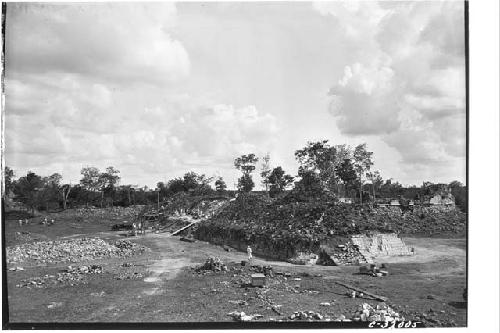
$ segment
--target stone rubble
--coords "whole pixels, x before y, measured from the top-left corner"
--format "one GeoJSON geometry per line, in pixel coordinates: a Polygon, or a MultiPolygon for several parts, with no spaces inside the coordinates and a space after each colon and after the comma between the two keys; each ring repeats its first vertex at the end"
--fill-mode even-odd
{"type": "Polygon", "coordinates": [[[89,260],[113,257],[131,256],[131,255],[143,253],[147,248],[143,246],[133,243],[127,240],[119,240],[112,244],[110,244],[99,238],[83,238],[79,239],[56,241],[45,241],[28,244],[17,245],[6,249],[7,255],[7,263],[20,263],[29,261],[33,261],[41,263],[69,262],[75,262],[85,260],[89,260]]]}
{"type": "Polygon", "coordinates": [[[47,274],[43,276],[26,279],[21,280],[21,282],[15,286],[19,288],[26,287],[29,289],[34,288],[44,288],[50,285],[63,284],[68,284],[72,286],[81,283],[86,283],[84,274],[101,274],[103,271],[102,267],[98,265],[92,265],[88,266],[83,266],[75,267],[69,266],[64,272],[58,273],[55,275],[47,274]]]}
{"type": "Polygon", "coordinates": [[[404,317],[402,316],[384,303],[379,304],[375,307],[374,307],[367,303],[362,303],[364,304],[360,305],[352,319],[352,320],[357,321],[381,321],[385,322],[390,321],[405,321],[404,317]]]}
{"type": "Polygon", "coordinates": [[[240,312],[234,311],[230,313],[227,314],[230,316],[236,321],[246,322],[247,321],[251,321],[257,318],[261,318],[264,316],[259,314],[249,315],[245,314],[245,312],[240,312]]]}
{"type": "Polygon", "coordinates": [[[220,258],[216,257],[209,257],[204,264],[196,268],[195,269],[196,272],[210,271],[214,272],[227,271],[228,269],[226,265],[222,262],[220,258]]]}

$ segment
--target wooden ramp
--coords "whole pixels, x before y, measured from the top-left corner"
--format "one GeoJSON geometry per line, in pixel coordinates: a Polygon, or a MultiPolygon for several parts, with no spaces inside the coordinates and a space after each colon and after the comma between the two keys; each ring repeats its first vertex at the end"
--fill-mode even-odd
{"type": "Polygon", "coordinates": [[[192,222],[189,224],[175,231],[170,235],[173,236],[190,227],[195,224],[200,222],[201,221],[203,220],[198,220],[193,222],[192,222]]]}

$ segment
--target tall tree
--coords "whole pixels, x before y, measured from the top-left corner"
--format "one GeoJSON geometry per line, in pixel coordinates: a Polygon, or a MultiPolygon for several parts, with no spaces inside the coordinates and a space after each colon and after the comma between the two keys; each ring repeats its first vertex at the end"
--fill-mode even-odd
{"type": "Polygon", "coordinates": [[[100,172],[98,168],[94,167],[85,167],[81,169],[82,180],[81,178],[80,182],[81,186],[87,191],[86,196],[86,206],[89,202],[89,192],[94,193],[100,190],[101,185],[100,172]]]}
{"type": "Polygon", "coordinates": [[[5,194],[7,194],[12,191],[14,190],[14,185],[15,187],[14,180],[15,174],[13,170],[10,167],[6,166],[5,165],[4,174],[4,178],[5,194]]]}
{"type": "Polygon", "coordinates": [[[269,190],[271,197],[273,197],[282,192],[290,185],[294,182],[294,177],[285,173],[285,171],[279,166],[272,170],[268,177],[269,190]]]}
{"type": "Polygon", "coordinates": [[[41,202],[42,197],[39,192],[43,190],[44,183],[42,177],[30,171],[29,171],[26,176],[21,177],[16,183],[15,192],[18,196],[20,201],[27,205],[31,210],[31,212],[33,215],[35,210],[41,202]]]}
{"type": "Polygon", "coordinates": [[[215,187],[217,192],[221,193],[225,191],[227,187],[225,182],[224,181],[222,177],[219,177],[215,182],[215,187]]]}
{"type": "Polygon", "coordinates": [[[383,179],[381,176],[379,171],[378,170],[374,170],[376,171],[366,173],[366,177],[371,181],[372,185],[372,189],[373,199],[374,201],[376,197],[376,189],[380,187],[383,183],[383,179]]]}
{"type": "Polygon", "coordinates": [[[338,177],[336,173],[336,168],[343,160],[345,158],[350,155],[350,148],[345,145],[330,146],[327,139],[322,141],[312,142],[308,142],[306,147],[295,152],[295,156],[300,164],[303,171],[307,170],[317,173],[324,189],[331,191],[335,191],[338,183],[338,177]]]}
{"type": "Polygon", "coordinates": [[[367,150],[366,143],[359,145],[355,147],[353,154],[354,168],[358,174],[359,186],[360,203],[362,204],[363,200],[362,195],[363,175],[368,172],[373,164],[372,158],[373,152],[370,152],[367,150]]]}
{"type": "Polygon", "coordinates": [[[270,161],[270,156],[268,152],[263,158],[263,162],[261,166],[261,172],[260,174],[262,178],[262,185],[264,185],[266,193],[269,189],[269,182],[268,178],[271,172],[270,161]]]}
{"type": "Polygon", "coordinates": [[[337,166],[336,171],[339,177],[342,181],[346,190],[347,191],[351,186],[353,182],[357,179],[357,175],[355,170],[351,161],[351,159],[347,158],[341,163],[341,164],[337,166]]]}
{"type": "Polygon", "coordinates": [[[242,177],[238,181],[238,190],[241,192],[249,192],[253,189],[255,185],[252,179],[251,174],[255,169],[255,165],[258,161],[258,158],[252,153],[247,155],[243,155],[235,159],[234,162],[235,167],[243,173],[242,177]]]}
{"type": "Polygon", "coordinates": [[[238,179],[238,185],[237,185],[239,193],[240,192],[246,193],[251,192],[255,185],[252,178],[250,174],[243,174],[243,176],[238,179]]]}
{"type": "Polygon", "coordinates": [[[121,172],[112,166],[107,167],[105,172],[99,174],[98,180],[99,188],[101,192],[101,207],[103,206],[103,202],[105,193],[107,197],[111,198],[111,203],[113,206],[113,196],[115,191],[115,187],[118,185],[120,178],[119,173],[121,172]]]}
{"type": "Polygon", "coordinates": [[[94,167],[84,167],[81,171],[82,178],[80,181],[80,183],[84,189],[85,189],[92,192],[98,191],[100,186],[100,172],[98,168],[94,167]]]}
{"type": "Polygon", "coordinates": [[[66,210],[67,208],[68,199],[71,192],[72,188],[71,184],[65,184],[61,186],[61,191],[63,207],[63,210],[66,210]]]}

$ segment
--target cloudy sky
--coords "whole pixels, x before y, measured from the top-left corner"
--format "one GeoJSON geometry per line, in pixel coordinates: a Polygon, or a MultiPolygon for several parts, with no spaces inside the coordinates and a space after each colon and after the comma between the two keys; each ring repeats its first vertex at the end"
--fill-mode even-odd
{"type": "Polygon", "coordinates": [[[411,2],[227,3],[178,3],[8,4],[6,23],[5,114],[5,162],[20,176],[30,169],[44,176],[59,171],[66,181],[78,182],[81,168],[90,165],[103,169],[111,164],[121,171],[122,184],[152,185],[191,171],[224,177],[231,188],[238,175],[232,164],[236,156],[252,152],[260,156],[270,152],[272,166],[282,165],[289,173],[296,174],[298,166],[292,154],[310,140],[329,139],[331,143],[356,145],[365,141],[374,154],[375,166],[385,178],[393,178],[405,184],[420,184],[426,180],[436,182],[465,181],[465,75],[463,2],[411,2]]]}

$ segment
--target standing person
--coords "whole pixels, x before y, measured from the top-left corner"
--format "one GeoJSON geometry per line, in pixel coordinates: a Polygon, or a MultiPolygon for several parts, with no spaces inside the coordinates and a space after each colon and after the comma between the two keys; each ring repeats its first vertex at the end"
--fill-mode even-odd
{"type": "Polygon", "coordinates": [[[252,258],[252,250],[249,244],[247,247],[247,251],[249,264],[251,264],[252,258]]]}

